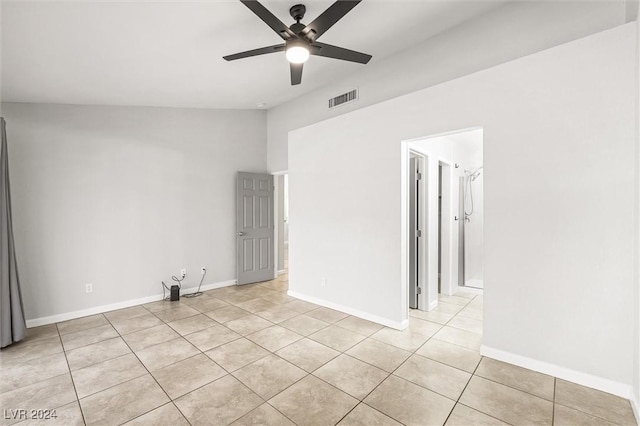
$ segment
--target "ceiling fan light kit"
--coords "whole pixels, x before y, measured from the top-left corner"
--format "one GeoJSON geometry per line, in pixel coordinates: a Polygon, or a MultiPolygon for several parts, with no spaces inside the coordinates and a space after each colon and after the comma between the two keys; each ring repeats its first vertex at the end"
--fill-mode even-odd
{"type": "Polygon", "coordinates": [[[310,55],[309,49],[307,44],[300,40],[293,40],[286,43],[286,57],[289,62],[295,64],[301,64],[307,61],[310,55]]]}
{"type": "Polygon", "coordinates": [[[284,44],[275,45],[251,50],[222,57],[228,61],[284,51],[286,59],[290,62],[291,80],[291,85],[301,84],[303,64],[308,60],[310,55],[320,56],[364,64],[368,63],[373,56],[339,47],[317,42],[318,38],[358,4],[362,0],[339,0],[334,3],[311,23],[306,26],[300,22],[304,17],[307,8],[302,4],[293,5],[288,12],[296,22],[288,27],[256,0],[239,0],[270,27],[284,40],[284,44]]]}

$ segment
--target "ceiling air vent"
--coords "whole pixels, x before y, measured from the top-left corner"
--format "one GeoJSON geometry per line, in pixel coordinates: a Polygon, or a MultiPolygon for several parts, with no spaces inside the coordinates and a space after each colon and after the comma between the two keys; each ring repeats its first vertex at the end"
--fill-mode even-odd
{"type": "Polygon", "coordinates": [[[337,96],[333,98],[328,100],[329,109],[330,109],[358,100],[358,90],[357,88],[343,94],[337,96]]]}

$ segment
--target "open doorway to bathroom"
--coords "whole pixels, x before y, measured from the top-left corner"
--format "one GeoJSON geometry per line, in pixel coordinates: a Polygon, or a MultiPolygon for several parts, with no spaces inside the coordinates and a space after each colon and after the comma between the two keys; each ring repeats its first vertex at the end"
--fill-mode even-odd
{"type": "Polygon", "coordinates": [[[276,259],[275,278],[280,276],[287,279],[288,271],[288,260],[289,246],[288,241],[289,221],[288,172],[279,172],[274,174],[275,196],[275,207],[274,211],[276,232],[275,233],[275,253],[276,259]]]}
{"type": "Polygon", "coordinates": [[[409,306],[422,310],[429,311],[437,307],[439,298],[453,295],[462,290],[468,293],[481,293],[484,286],[484,240],[483,219],[484,209],[483,196],[484,190],[483,129],[477,128],[469,130],[413,140],[406,143],[407,181],[406,185],[407,231],[407,274],[409,306]],[[424,163],[420,168],[421,173],[415,174],[415,158],[421,158],[424,163]]]}

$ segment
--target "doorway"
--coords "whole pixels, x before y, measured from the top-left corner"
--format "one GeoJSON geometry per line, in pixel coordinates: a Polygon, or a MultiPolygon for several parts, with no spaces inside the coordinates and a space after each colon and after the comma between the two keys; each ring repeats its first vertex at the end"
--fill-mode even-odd
{"type": "Polygon", "coordinates": [[[437,308],[440,294],[450,296],[462,290],[481,293],[483,285],[483,196],[482,178],[484,169],[483,164],[482,128],[467,130],[403,142],[403,174],[404,178],[402,196],[405,207],[402,219],[403,239],[403,255],[407,269],[403,276],[408,307],[428,311],[437,308]],[[424,163],[416,169],[417,158],[422,158],[424,163]],[[422,173],[419,180],[415,178],[416,170],[422,173]]]}
{"type": "Polygon", "coordinates": [[[276,266],[274,278],[288,275],[289,263],[289,206],[289,177],[287,171],[274,173],[275,197],[274,211],[275,225],[276,229],[274,243],[274,250],[276,258],[276,266]]]}

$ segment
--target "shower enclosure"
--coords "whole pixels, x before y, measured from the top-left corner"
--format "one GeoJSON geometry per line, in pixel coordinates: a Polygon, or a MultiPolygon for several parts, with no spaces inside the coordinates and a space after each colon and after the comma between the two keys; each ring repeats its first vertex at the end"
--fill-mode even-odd
{"type": "Polygon", "coordinates": [[[458,255],[459,263],[459,286],[483,289],[483,283],[483,196],[483,166],[481,165],[471,170],[464,170],[464,174],[459,179],[459,233],[458,255]]]}

